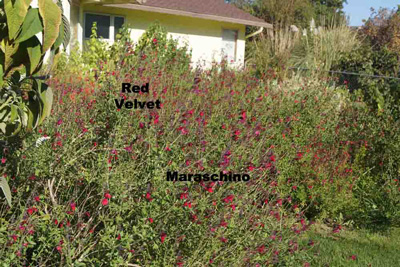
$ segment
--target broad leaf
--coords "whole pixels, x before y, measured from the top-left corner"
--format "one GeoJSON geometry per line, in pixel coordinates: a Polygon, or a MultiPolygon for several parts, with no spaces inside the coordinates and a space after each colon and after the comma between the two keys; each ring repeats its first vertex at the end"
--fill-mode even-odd
{"type": "Polygon", "coordinates": [[[15,41],[19,43],[29,39],[30,38],[43,30],[42,22],[41,22],[39,14],[39,9],[35,8],[31,9],[29,9],[28,14],[27,14],[22,26],[21,33],[20,33],[15,41]]]}
{"type": "Polygon", "coordinates": [[[65,49],[68,45],[70,41],[71,37],[70,24],[66,16],[62,15],[62,19],[64,26],[64,30],[63,45],[65,49]]]}
{"type": "Polygon", "coordinates": [[[11,39],[15,39],[15,38],[19,32],[20,28],[23,23],[28,11],[28,9],[32,0],[4,0],[4,7],[7,19],[7,23],[9,32],[9,38],[11,39]]]}
{"type": "Polygon", "coordinates": [[[63,43],[64,35],[64,23],[61,23],[59,29],[58,37],[57,38],[53,45],[52,49],[56,49],[63,43]]]}
{"type": "Polygon", "coordinates": [[[8,204],[11,208],[11,191],[9,186],[5,178],[4,177],[0,177],[0,187],[2,190],[6,198],[8,204]]]}
{"type": "Polygon", "coordinates": [[[7,73],[12,65],[15,63],[13,58],[11,57],[18,51],[19,45],[20,44],[16,44],[10,43],[10,41],[9,40],[5,40],[5,54],[4,71],[6,76],[7,74],[7,73]]]}
{"type": "Polygon", "coordinates": [[[3,76],[3,65],[0,65],[0,89],[2,87],[4,83],[3,76]]]}
{"type": "Polygon", "coordinates": [[[9,107],[11,107],[11,111],[10,122],[13,123],[14,123],[14,122],[16,119],[18,115],[18,108],[14,105],[13,104],[9,107]]]}
{"type": "Polygon", "coordinates": [[[41,124],[45,118],[51,115],[51,111],[53,99],[53,93],[51,88],[46,85],[47,84],[42,83],[42,86],[43,90],[40,94],[43,105],[42,115],[39,121],[39,124],[41,124]]]}
{"type": "Polygon", "coordinates": [[[27,68],[29,67],[29,73],[32,75],[37,71],[39,63],[40,63],[42,58],[41,47],[40,41],[38,40],[36,36],[34,36],[34,37],[26,41],[25,41],[24,45],[26,48],[29,58],[29,66],[26,66],[27,68]]]}
{"type": "Polygon", "coordinates": [[[53,45],[57,38],[59,33],[59,29],[61,22],[61,11],[59,7],[51,0],[39,0],[39,12],[42,18],[44,26],[44,33],[43,40],[42,55],[53,45]]]}
{"type": "Polygon", "coordinates": [[[39,121],[42,108],[40,99],[38,99],[38,94],[34,91],[29,91],[29,102],[27,106],[28,108],[28,112],[27,110],[28,115],[28,119],[26,129],[29,133],[30,132],[35,128],[37,127],[39,121]]]}

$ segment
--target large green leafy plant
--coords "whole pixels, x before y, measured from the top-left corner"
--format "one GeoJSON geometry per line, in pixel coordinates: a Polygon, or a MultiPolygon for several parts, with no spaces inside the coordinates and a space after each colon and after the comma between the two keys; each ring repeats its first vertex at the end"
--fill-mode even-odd
{"type": "MultiPolygon", "coordinates": [[[[69,25],[67,20],[62,14],[61,1],[45,0],[37,0],[37,7],[33,6],[32,0],[0,0],[0,128],[0,140],[6,141],[22,132],[30,132],[40,124],[50,115],[53,96],[51,89],[43,82],[43,77],[37,77],[43,66],[45,55],[49,53],[51,63],[60,52],[62,43],[66,46],[68,40],[69,25]]],[[[11,200],[10,191],[6,180],[2,178],[0,186],[5,194],[9,205],[11,200]]]]}

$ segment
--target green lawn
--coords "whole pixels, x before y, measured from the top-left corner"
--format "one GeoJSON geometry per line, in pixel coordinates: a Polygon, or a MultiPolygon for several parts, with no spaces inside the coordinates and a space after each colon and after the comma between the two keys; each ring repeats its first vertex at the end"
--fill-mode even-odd
{"type": "Polygon", "coordinates": [[[333,234],[328,230],[320,226],[315,226],[313,230],[308,235],[315,243],[314,251],[316,254],[315,260],[311,264],[311,266],[360,266],[393,267],[400,267],[400,228],[392,228],[385,232],[374,233],[363,230],[345,230],[337,234],[333,234]],[[355,260],[350,257],[353,255],[357,256],[355,260]]]}

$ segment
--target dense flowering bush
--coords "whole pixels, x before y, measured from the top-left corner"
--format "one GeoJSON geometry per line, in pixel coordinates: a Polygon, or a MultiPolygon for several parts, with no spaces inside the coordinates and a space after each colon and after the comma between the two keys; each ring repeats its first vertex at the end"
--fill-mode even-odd
{"type": "MultiPolygon", "coordinates": [[[[303,240],[302,234],[307,231],[315,218],[341,218],[357,220],[358,210],[366,218],[398,219],[399,184],[392,156],[380,151],[380,172],[373,173],[364,167],[372,160],[381,140],[375,135],[378,128],[391,136],[392,146],[399,134],[390,131],[390,116],[370,121],[374,116],[363,102],[350,96],[346,90],[332,87],[327,82],[311,80],[291,80],[281,84],[266,76],[256,79],[248,71],[235,71],[223,64],[215,64],[212,69],[193,73],[187,60],[159,62],[157,49],[135,54],[135,45],[126,45],[122,51],[126,56],[99,62],[97,70],[69,67],[68,71],[58,75],[50,82],[56,94],[51,118],[12,154],[3,154],[2,164],[8,166],[7,177],[15,195],[12,209],[1,206],[0,239],[4,245],[0,249],[0,261],[6,264],[39,265],[61,264],[81,266],[106,264],[111,266],[133,264],[141,266],[225,266],[230,264],[241,266],[307,266],[314,256],[308,251],[314,242],[303,240]],[[166,171],[178,171],[182,173],[249,173],[252,179],[246,183],[212,182],[166,182],[166,171]],[[122,82],[150,85],[150,93],[135,96],[141,101],[161,99],[163,108],[150,110],[116,109],[114,98],[132,99],[134,95],[121,93],[122,82]],[[375,208],[366,205],[364,193],[374,193],[375,208]],[[373,185],[379,177],[379,192],[372,192],[373,185]],[[377,173],[386,177],[381,180],[377,173]],[[383,171],[390,166],[390,172],[383,171]]],[[[334,225],[333,232],[340,231],[341,225],[334,225]]]]}

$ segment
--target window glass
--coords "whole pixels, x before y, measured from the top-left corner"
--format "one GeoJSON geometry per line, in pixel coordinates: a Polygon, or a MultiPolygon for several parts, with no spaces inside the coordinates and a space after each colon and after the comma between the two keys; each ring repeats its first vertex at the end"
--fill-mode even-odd
{"type": "Polygon", "coordinates": [[[125,21],[126,20],[122,17],[114,17],[114,39],[116,39],[116,36],[119,32],[121,28],[122,28],[125,21]]]}
{"type": "Polygon", "coordinates": [[[95,21],[97,24],[97,36],[102,38],[109,39],[110,37],[110,16],[105,15],[89,14],[85,14],[85,38],[90,38],[91,34],[91,29],[95,21]]]}
{"type": "Polygon", "coordinates": [[[230,30],[224,29],[222,35],[222,52],[223,56],[227,57],[228,61],[235,61],[236,59],[236,44],[238,35],[238,31],[234,30],[230,30]]]}

